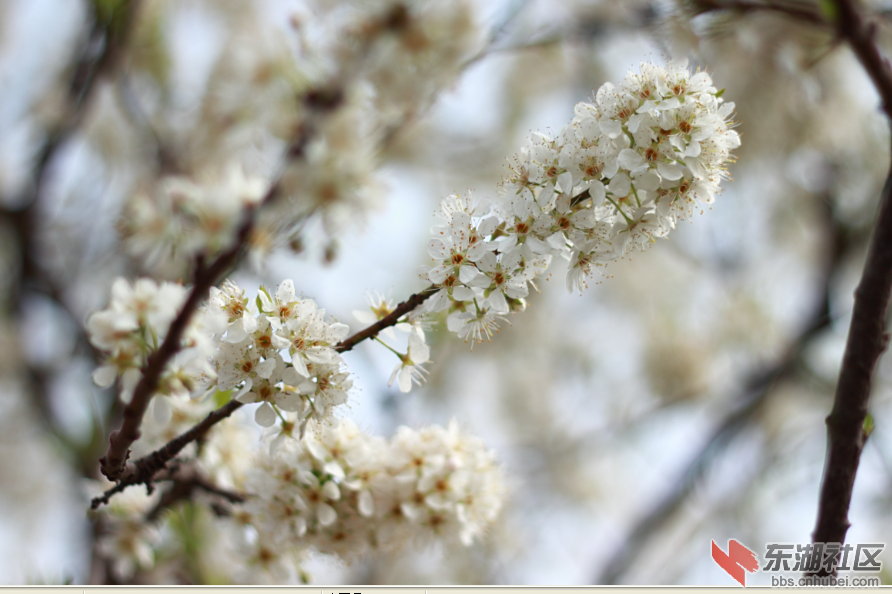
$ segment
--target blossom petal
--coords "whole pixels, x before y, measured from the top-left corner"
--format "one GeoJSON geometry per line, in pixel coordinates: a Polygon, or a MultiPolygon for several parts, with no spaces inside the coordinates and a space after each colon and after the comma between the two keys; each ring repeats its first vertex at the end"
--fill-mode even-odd
{"type": "Polygon", "coordinates": [[[600,122],[601,131],[611,139],[615,138],[622,133],[622,127],[620,122],[613,120],[606,120],[600,122]]]}
{"type": "Polygon", "coordinates": [[[657,170],[660,176],[665,179],[672,181],[679,180],[682,176],[682,170],[676,163],[664,163],[658,163],[657,170]]]}
{"type": "Polygon", "coordinates": [[[277,416],[274,410],[270,404],[264,401],[257,409],[255,412],[255,422],[264,427],[270,427],[275,423],[277,416]]]}
{"type": "Polygon", "coordinates": [[[317,507],[317,515],[319,522],[322,526],[326,527],[334,523],[337,519],[337,512],[329,505],[321,502],[317,507]]]}
{"type": "Polygon", "coordinates": [[[296,300],[295,294],[295,290],[293,282],[291,279],[285,279],[278,287],[275,296],[277,300],[280,304],[290,303],[296,300]]]}
{"type": "Polygon", "coordinates": [[[428,253],[434,260],[444,260],[449,257],[450,251],[445,242],[439,239],[433,238],[428,244],[428,253]]]}
{"type": "Polygon", "coordinates": [[[92,378],[94,382],[98,387],[107,388],[112,385],[117,377],[117,368],[112,365],[103,365],[95,370],[93,373],[92,378]]]}

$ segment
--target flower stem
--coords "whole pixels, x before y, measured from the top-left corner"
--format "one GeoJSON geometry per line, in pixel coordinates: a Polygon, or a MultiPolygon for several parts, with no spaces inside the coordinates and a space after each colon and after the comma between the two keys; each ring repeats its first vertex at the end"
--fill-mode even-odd
{"type": "Polygon", "coordinates": [[[626,220],[627,224],[631,226],[634,222],[627,216],[616,202],[608,196],[605,196],[605,199],[611,203],[624,218],[626,220]]]}
{"type": "Polygon", "coordinates": [[[396,355],[402,360],[404,356],[386,343],[377,336],[373,336],[374,340],[381,344],[396,355]]]}

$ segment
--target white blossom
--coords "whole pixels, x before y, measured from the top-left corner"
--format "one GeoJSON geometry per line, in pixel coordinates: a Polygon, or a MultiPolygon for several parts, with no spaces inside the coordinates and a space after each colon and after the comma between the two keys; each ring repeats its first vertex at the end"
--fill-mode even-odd
{"type": "Polygon", "coordinates": [[[692,217],[697,203],[711,204],[740,140],[732,125],[733,104],[725,104],[707,72],[691,73],[683,64],[671,62],[664,67],[643,62],[639,73],[630,72],[618,86],[605,82],[590,103],[576,104],[573,120],[555,136],[535,132],[510,163],[491,217],[468,210],[466,200],[455,194],[444,199],[439,214],[446,224],[434,227],[427,251],[435,263],[426,272],[426,279],[440,289],[425,305],[428,312],[450,311],[447,327],[472,343],[490,339],[507,312],[523,310],[528,289],[558,254],[570,261],[566,288],[579,292],[587,286],[587,279],[595,269],[634,251],[646,250],[659,238],[665,238],[680,219],[692,217]]]}
{"type": "Polygon", "coordinates": [[[413,384],[420,385],[424,382],[426,371],[421,365],[429,361],[430,349],[424,341],[423,336],[413,332],[408,338],[408,351],[406,355],[401,356],[401,361],[394,369],[387,384],[391,387],[397,377],[400,391],[406,393],[410,392],[413,384]]]}
{"type": "Polygon", "coordinates": [[[247,488],[255,495],[244,505],[261,541],[272,543],[281,551],[294,547],[311,547],[351,558],[367,549],[390,549],[416,538],[442,538],[467,545],[480,536],[498,514],[504,494],[503,476],[491,452],[487,451],[480,440],[463,434],[453,420],[447,429],[431,426],[418,432],[402,426],[390,442],[361,433],[354,423],[344,418],[338,425],[311,424],[302,440],[286,439],[275,454],[259,453],[254,470],[247,473],[247,488]]]}
{"type": "MultiPolygon", "coordinates": [[[[91,343],[106,354],[104,362],[93,374],[94,383],[102,387],[109,387],[117,378],[121,379],[120,397],[128,402],[150,356],[165,341],[170,325],[185,303],[189,291],[181,285],[142,278],[132,284],[124,278],[117,278],[112,285],[110,303],[106,309],[93,313],[87,320],[87,330],[91,343]]],[[[200,395],[210,383],[216,380],[216,370],[207,360],[215,350],[224,319],[216,311],[199,310],[192,315],[179,344],[180,351],[167,365],[160,377],[158,393],[174,396],[200,395]]]]}

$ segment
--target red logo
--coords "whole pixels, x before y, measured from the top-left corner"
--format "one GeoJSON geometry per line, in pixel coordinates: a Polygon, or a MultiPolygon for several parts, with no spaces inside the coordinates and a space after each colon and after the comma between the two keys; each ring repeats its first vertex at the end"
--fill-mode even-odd
{"type": "Polygon", "coordinates": [[[745,570],[749,572],[754,572],[759,568],[759,564],[756,558],[756,554],[737,541],[732,539],[729,542],[727,554],[712,540],[712,557],[718,565],[728,573],[733,578],[743,586],[745,586],[745,570]]]}

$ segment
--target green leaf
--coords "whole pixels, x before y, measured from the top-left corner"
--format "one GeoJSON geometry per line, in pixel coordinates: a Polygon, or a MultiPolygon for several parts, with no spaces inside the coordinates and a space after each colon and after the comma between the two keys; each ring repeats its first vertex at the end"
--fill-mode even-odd
{"type": "Polygon", "coordinates": [[[874,429],[875,425],[873,416],[868,412],[865,418],[863,425],[864,436],[865,440],[867,439],[874,429]]]}
{"type": "Polygon", "coordinates": [[[724,93],[726,89],[723,88],[723,89],[717,91],[717,92],[715,95],[716,98],[720,98],[724,93]]]}
{"type": "Polygon", "coordinates": [[[229,389],[224,391],[218,390],[214,393],[213,398],[214,403],[216,408],[219,408],[228,403],[231,399],[232,394],[233,390],[229,389]]]}

